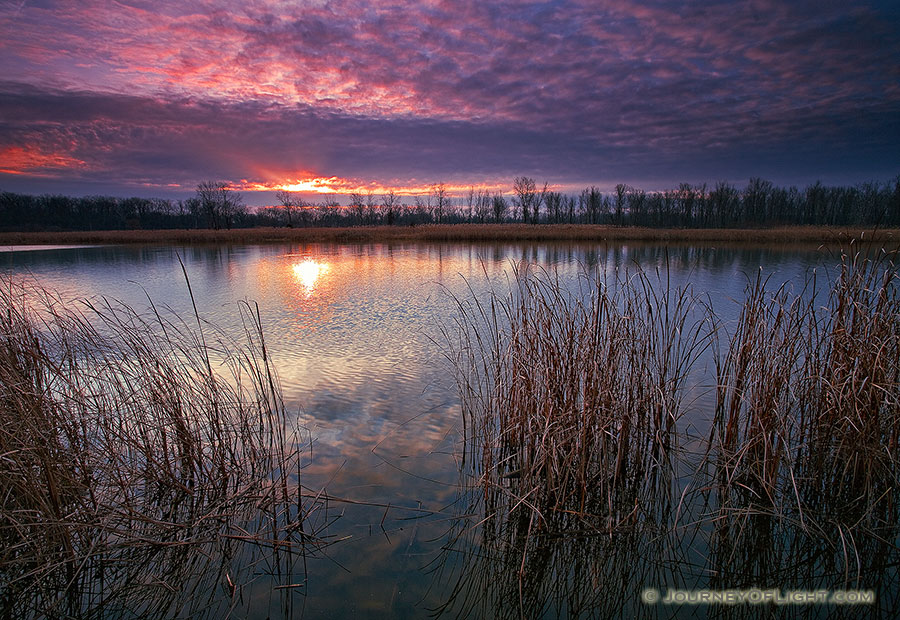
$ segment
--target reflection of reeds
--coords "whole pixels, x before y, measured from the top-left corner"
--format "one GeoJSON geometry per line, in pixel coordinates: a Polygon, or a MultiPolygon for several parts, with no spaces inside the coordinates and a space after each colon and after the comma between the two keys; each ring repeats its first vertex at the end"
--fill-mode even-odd
{"type": "MultiPolygon", "coordinates": [[[[649,584],[684,583],[679,570],[690,568],[671,545],[673,538],[647,536],[639,529],[628,530],[621,528],[612,535],[586,531],[581,522],[574,519],[558,520],[556,531],[540,533],[529,532],[527,518],[495,514],[482,523],[469,520],[451,533],[451,543],[436,570],[435,582],[445,588],[443,604],[436,611],[439,615],[459,617],[526,618],[557,617],[594,617],[605,618],[639,616],[643,610],[640,596],[643,588],[649,584]]],[[[468,510],[480,510],[474,496],[468,510]]]]}
{"type": "MultiPolygon", "coordinates": [[[[665,532],[671,523],[673,507],[674,455],[686,379],[695,361],[711,342],[705,309],[687,290],[672,290],[664,279],[641,272],[623,280],[608,281],[598,276],[586,279],[586,290],[568,291],[553,275],[518,271],[510,295],[460,301],[460,334],[453,347],[466,426],[467,456],[471,460],[479,497],[483,552],[513,561],[518,604],[515,608],[530,616],[541,613],[543,602],[538,595],[577,568],[578,549],[603,550],[580,540],[628,536],[636,533],[665,532]]],[[[594,573],[593,580],[611,578],[615,575],[594,573]]]]}
{"type": "Polygon", "coordinates": [[[100,613],[167,617],[181,614],[218,613],[240,603],[239,590],[255,571],[254,563],[268,561],[270,575],[290,568],[308,539],[314,503],[300,499],[298,439],[290,429],[257,316],[249,305],[243,306],[247,341],[242,347],[210,334],[155,311],[147,318],[122,305],[89,306],[80,313],[45,292],[5,281],[0,296],[4,310],[0,322],[0,511],[0,609],[3,615],[87,616],[100,613]],[[263,556],[251,549],[270,549],[263,556]]]}

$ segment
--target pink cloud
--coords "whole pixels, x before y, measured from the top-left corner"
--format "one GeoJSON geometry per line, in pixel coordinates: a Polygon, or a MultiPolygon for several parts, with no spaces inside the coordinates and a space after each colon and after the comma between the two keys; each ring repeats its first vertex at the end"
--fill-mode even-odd
{"type": "Polygon", "coordinates": [[[0,8],[2,80],[57,92],[92,92],[144,101],[145,107],[72,124],[34,112],[37,120],[7,121],[0,144],[40,146],[46,152],[64,152],[93,166],[110,148],[140,161],[140,148],[164,150],[164,142],[211,160],[232,179],[249,176],[233,169],[243,167],[283,168],[309,171],[310,178],[364,178],[348,167],[374,168],[360,151],[371,147],[385,166],[439,166],[443,151],[447,177],[469,161],[484,167],[489,147],[480,136],[493,135],[494,160],[568,174],[564,167],[604,161],[604,149],[623,149],[618,161],[677,160],[733,145],[762,145],[769,148],[814,137],[838,152],[849,135],[864,133],[900,113],[900,37],[896,14],[863,5],[823,7],[815,3],[713,1],[690,5],[654,0],[567,0],[563,2],[440,0],[397,8],[394,3],[345,0],[296,4],[272,0],[108,3],[97,0],[61,0],[0,8]],[[244,150],[230,146],[238,127],[211,129],[208,117],[195,125],[159,112],[166,105],[178,110],[185,101],[212,111],[246,107],[251,113],[223,116],[242,127],[244,150]],[[307,131],[304,119],[291,126],[292,115],[335,129],[307,131]],[[54,141],[68,133],[77,150],[61,151],[54,141]],[[391,146],[389,129],[398,137],[391,146]],[[340,139],[340,148],[325,143],[340,139]]]}

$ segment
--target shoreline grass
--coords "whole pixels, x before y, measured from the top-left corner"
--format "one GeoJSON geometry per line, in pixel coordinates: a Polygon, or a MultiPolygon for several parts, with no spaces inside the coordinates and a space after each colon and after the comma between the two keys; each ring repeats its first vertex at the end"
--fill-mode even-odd
{"type": "Polygon", "coordinates": [[[737,229],[666,229],[575,224],[536,225],[516,224],[450,224],[444,225],[351,227],[339,228],[257,228],[222,230],[152,230],[29,232],[0,232],[0,245],[83,244],[256,244],[295,242],[312,243],[352,243],[465,242],[616,242],[625,241],[678,243],[793,244],[798,243],[844,245],[854,239],[870,242],[900,245],[900,229],[877,229],[852,227],[801,226],[737,229]]]}

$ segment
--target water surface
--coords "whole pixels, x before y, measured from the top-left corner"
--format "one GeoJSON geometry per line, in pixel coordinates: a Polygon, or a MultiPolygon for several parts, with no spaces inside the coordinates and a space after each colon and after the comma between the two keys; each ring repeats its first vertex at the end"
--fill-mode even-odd
{"type": "MultiPolygon", "coordinates": [[[[584,270],[600,270],[611,275],[640,267],[674,286],[692,286],[695,293],[707,296],[725,326],[735,320],[746,284],[761,272],[776,286],[786,282],[799,290],[811,270],[832,271],[839,260],[833,249],[663,246],[636,243],[611,245],[529,244],[436,245],[327,245],[83,247],[0,253],[0,271],[34,281],[66,299],[120,300],[142,312],[150,311],[149,300],[186,318],[193,312],[183,270],[187,273],[200,316],[239,339],[242,330],[237,305],[242,299],[258,303],[268,347],[275,361],[289,410],[296,414],[313,441],[302,484],[313,491],[324,488],[335,498],[329,509],[338,517],[324,534],[336,541],[328,550],[328,558],[312,560],[300,577],[305,585],[291,592],[294,613],[315,617],[423,617],[448,602],[453,585],[472,565],[445,549],[452,546],[449,534],[459,534],[461,427],[459,401],[444,336],[457,315],[456,299],[484,298],[489,289],[504,290],[516,265],[533,264],[552,272],[576,289],[584,270]]],[[[256,618],[283,611],[277,599],[258,587],[242,602],[241,612],[256,618]]],[[[695,398],[693,426],[701,426],[711,398],[700,389],[695,398]]],[[[494,616],[489,600],[474,615],[494,616]]],[[[465,601],[455,600],[451,610],[465,614],[465,601]]],[[[596,615],[600,607],[588,608],[581,613],[596,615]]],[[[550,606],[546,615],[567,612],[550,606]]]]}

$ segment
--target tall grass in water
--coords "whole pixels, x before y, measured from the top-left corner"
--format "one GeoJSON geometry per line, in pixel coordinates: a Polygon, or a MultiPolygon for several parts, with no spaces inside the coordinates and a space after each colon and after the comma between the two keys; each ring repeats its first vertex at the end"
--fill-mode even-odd
{"type": "MultiPolygon", "coordinates": [[[[473,495],[468,512],[485,515],[479,524],[482,551],[500,559],[483,567],[494,576],[485,582],[508,585],[506,596],[519,602],[510,609],[527,616],[543,613],[543,590],[563,591],[556,582],[579,565],[564,539],[583,549],[597,547],[582,541],[639,532],[666,535],[677,506],[674,456],[678,448],[678,425],[683,412],[686,381],[699,356],[711,343],[712,333],[704,303],[688,290],[670,287],[665,275],[640,272],[620,277],[586,276],[577,290],[569,290],[555,275],[527,270],[516,271],[508,294],[459,300],[459,326],[450,337],[451,360],[456,369],[463,410],[473,495]]],[[[573,608],[582,606],[572,600],[559,602],[573,608]]]]}
{"type": "Polygon", "coordinates": [[[509,296],[491,295],[488,301],[461,301],[459,340],[453,349],[471,456],[480,460],[480,482],[487,487],[509,487],[512,480],[523,493],[513,504],[530,509],[539,522],[556,512],[595,517],[602,514],[607,529],[635,519],[648,506],[635,506],[638,493],[658,486],[669,472],[688,372],[712,340],[703,304],[686,289],[671,289],[664,279],[641,272],[620,280],[597,276],[585,278],[579,291],[567,290],[554,275],[517,270],[509,296]]]}
{"type": "Polygon", "coordinates": [[[243,590],[263,560],[276,586],[280,569],[289,574],[312,533],[316,505],[299,494],[299,442],[287,418],[257,315],[249,305],[242,307],[247,341],[240,346],[198,322],[194,328],[177,318],[156,311],[145,317],[126,306],[111,304],[73,309],[43,290],[5,280],[0,291],[0,490],[0,615],[62,617],[104,615],[160,616],[218,614],[240,604],[243,590]]]}
{"type": "MultiPolygon", "coordinates": [[[[582,527],[525,535],[525,530],[514,517],[507,520],[497,514],[484,522],[485,529],[464,521],[434,569],[434,585],[443,589],[443,603],[436,611],[438,615],[464,618],[481,617],[504,618],[560,618],[671,617],[671,613],[657,613],[641,603],[641,590],[649,585],[684,584],[691,565],[670,545],[672,538],[647,536],[644,528],[620,528],[610,535],[587,531],[582,527]]],[[[466,507],[475,512],[472,521],[483,518],[475,504],[466,507]]]]}
{"type": "MultiPolygon", "coordinates": [[[[771,290],[761,278],[750,285],[731,337],[710,307],[684,290],[674,290],[665,279],[641,273],[621,281],[590,280],[590,290],[571,292],[551,274],[517,271],[510,293],[459,301],[459,326],[449,349],[457,374],[466,431],[468,493],[456,543],[469,559],[449,597],[447,610],[459,609],[461,597],[475,591],[488,609],[511,609],[509,616],[533,617],[549,612],[617,613],[638,599],[643,586],[801,589],[878,588],[878,604],[864,609],[876,616],[898,601],[898,523],[900,404],[900,295],[897,272],[889,254],[874,259],[858,253],[845,257],[825,288],[813,276],[803,291],[771,290]],[[708,439],[695,442],[691,453],[680,421],[687,393],[704,383],[715,385],[708,439]],[[707,349],[716,375],[703,379],[707,349]],[[631,563],[612,561],[623,548],[631,563]],[[605,596],[613,588],[622,598],[605,596]]],[[[715,609],[723,614],[771,616],[772,607],[715,609]]],[[[789,616],[807,609],[788,606],[780,611],[789,616]]],[[[641,608],[650,615],[665,608],[641,608]]]]}
{"type": "Polygon", "coordinates": [[[854,583],[864,588],[887,553],[896,553],[900,478],[898,435],[900,431],[900,294],[896,268],[888,254],[873,258],[857,253],[844,257],[828,291],[823,293],[813,278],[799,295],[780,289],[772,294],[759,279],[749,289],[738,323],[718,370],[717,404],[709,448],[715,494],[714,577],[722,583],[753,583],[780,570],[794,577],[798,557],[807,557],[831,587],[854,583]],[[811,555],[809,541],[818,541],[811,555]]]}

